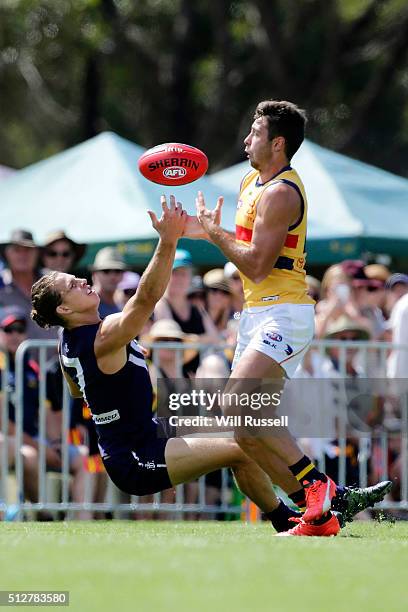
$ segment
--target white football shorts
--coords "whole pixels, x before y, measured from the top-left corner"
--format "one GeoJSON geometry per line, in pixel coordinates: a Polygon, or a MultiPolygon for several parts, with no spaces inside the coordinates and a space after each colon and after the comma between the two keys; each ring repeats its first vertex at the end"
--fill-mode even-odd
{"type": "Polygon", "coordinates": [[[241,313],[237,344],[232,366],[233,370],[246,348],[252,349],[267,355],[280,364],[285,371],[288,378],[292,377],[297,367],[302,360],[314,336],[314,306],[310,304],[280,304],[271,306],[247,308],[241,313]]]}

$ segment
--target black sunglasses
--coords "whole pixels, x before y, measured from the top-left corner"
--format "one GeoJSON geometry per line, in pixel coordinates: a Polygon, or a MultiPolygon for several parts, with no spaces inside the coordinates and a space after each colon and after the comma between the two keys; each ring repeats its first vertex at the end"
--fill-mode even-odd
{"type": "Polygon", "coordinates": [[[99,271],[103,273],[104,274],[108,274],[112,273],[119,274],[123,272],[123,270],[115,269],[104,269],[99,271]]]}
{"type": "Polygon", "coordinates": [[[337,340],[354,341],[356,341],[360,339],[361,338],[357,335],[353,334],[341,334],[336,337],[337,340]]]}
{"type": "Polygon", "coordinates": [[[198,292],[191,293],[187,295],[187,298],[190,299],[200,298],[204,299],[205,297],[205,292],[198,291],[198,292]]]}
{"type": "Polygon", "coordinates": [[[212,293],[221,293],[225,295],[231,295],[230,292],[219,288],[213,287],[211,287],[207,290],[212,293]]]}
{"type": "Polygon", "coordinates": [[[52,258],[57,257],[69,258],[69,257],[73,256],[73,255],[72,251],[61,251],[47,250],[46,253],[47,256],[52,258]]]}

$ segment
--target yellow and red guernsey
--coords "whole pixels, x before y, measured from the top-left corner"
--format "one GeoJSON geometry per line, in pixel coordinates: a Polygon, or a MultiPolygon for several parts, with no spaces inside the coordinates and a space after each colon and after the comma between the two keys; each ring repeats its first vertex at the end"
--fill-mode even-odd
{"type": "Polygon", "coordinates": [[[307,221],[307,202],[304,187],[298,173],[288,165],[264,184],[259,182],[259,172],[255,170],[249,172],[242,180],[236,216],[236,240],[243,244],[249,244],[252,240],[253,228],[257,212],[257,205],[264,191],[272,185],[282,182],[288,184],[298,192],[301,200],[301,212],[298,221],[293,225],[289,227],[284,245],[272,270],[264,280],[257,284],[241,273],[245,298],[245,305],[249,307],[288,303],[297,304],[313,304],[314,300],[307,295],[305,264],[306,255],[305,248],[307,221]]]}

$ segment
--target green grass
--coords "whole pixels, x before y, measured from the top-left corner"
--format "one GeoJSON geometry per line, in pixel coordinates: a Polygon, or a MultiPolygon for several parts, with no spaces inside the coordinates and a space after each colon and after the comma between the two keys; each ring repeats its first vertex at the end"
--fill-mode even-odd
{"type": "Polygon", "coordinates": [[[408,522],[395,524],[367,522],[354,523],[335,538],[274,538],[272,528],[267,524],[247,525],[235,522],[231,523],[207,522],[195,523],[119,521],[109,522],[96,521],[89,523],[0,523],[0,590],[70,590],[70,608],[52,608],[73,611],[121,612],[126,610],[157,612],[162,610],[179,611],[287,611],[388,610],[406,610],[408,599],[407,577],[408,545],[408,522]]]}

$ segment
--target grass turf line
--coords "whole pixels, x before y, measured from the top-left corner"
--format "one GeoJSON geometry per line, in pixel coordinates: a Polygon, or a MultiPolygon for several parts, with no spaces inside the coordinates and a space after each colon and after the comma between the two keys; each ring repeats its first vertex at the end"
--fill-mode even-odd
{"type": "Polygon", "coordinates": [[[272,528],[267,524],[246,525],[241,523],[199,522],[183,522],[96,521],[91,522],[41,523],[0,523],[0,588],[4,590],[70,590],[70,607],[52,609],[87,612],[93,609],[103,612],[132,610],[223,611],[299,610],[327,611],[368,609],[372,610],[403,610],[407,599],[406,561],[408,553],[408,522],[395,524],[367,522],[354,523],[335,538],[274,538],[272,528]]]}

